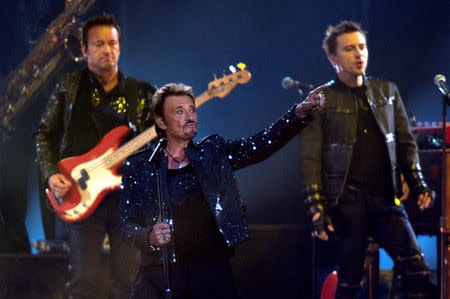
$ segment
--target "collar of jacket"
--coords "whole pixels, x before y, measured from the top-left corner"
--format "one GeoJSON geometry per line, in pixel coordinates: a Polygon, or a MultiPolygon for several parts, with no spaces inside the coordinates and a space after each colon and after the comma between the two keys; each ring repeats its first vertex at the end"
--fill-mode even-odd
{"type": "MultiPolygon", "coordinates": [[[[347,85],[340,80],[338,76],[335,76],[337,77],[333,80],[331,81],[333,82],[332,85],[341,90],[350,91],[353,89],[353,88],[347,85]]],[[[370,78],[369,76],[364,75],[363,78],[363,84],[360,86],[365,90],[367,90],[369,86],[368,86],[370,78]]]]}
{"type": "MultiPolygon", "coordinates": [[[[115,96],[116,95],[121,96],[126,96],[127,94],[126,81],[126,77],[119,69],[118,74],[118,84],[109,92],[113,92],[115,96]]],[[[92,71],[88,68],[86,68],[86,70],[88,77],[90,83],[93,90],[98,93],[105,94],[103,87],[96,77],[94,75],[92,71]]]]}

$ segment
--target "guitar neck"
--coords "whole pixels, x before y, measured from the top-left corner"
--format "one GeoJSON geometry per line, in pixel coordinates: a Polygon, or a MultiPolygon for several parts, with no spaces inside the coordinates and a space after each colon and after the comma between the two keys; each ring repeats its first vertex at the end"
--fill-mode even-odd
{"type": "Polygon", "coordinates": [[[198,96],[195,100],[195,104],[196,108],[200,107],[201,106],[205,103],[211,99],[215,97],[215,96],[210,94],[209,91],[205,91],[205,92],[198,96]]]}
{"type": "MultiPolygon", "coordinates": [[[[116,151],[104,158],[104,165],[108,168],[112,168],[121,163],[129,156],[134,153],[141,148],[146,144],[151,141],[157,138],[157,132],[156,134],[155,124],[153,126],[147,129],[137,136],[122,146],[116,151]]],[[[214,97],[210,95],[208,91],[206,91],[196,98],[195,101],[196,107],[199,107],[214,97]]]]}

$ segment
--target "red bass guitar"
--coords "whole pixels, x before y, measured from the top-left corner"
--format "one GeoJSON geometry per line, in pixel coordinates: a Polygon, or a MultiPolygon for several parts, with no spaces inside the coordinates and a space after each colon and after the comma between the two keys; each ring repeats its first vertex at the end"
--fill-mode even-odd
{"type": "MultiPolygon", "coordinates": [[[[126,158],[157,137],[156,131],[154,126],[150,127],[134,138],[125,144],[119,147],[122,141],[129,133],[128,127],[124,126],[120,126],[108,132],[103,138],[93,149],[83,155],[67,158],[60,161],[57,165],[60,171],[66,178],[70,178],[73,186],[63,198],[56,198],[50,190],[46,189],[47,196],[59,217],[68,222],[75,222],[83,220],[90,216],[105,196],[107,194],[113,190],[119,190],[121,182],[121,176],[117,172],[118,168],[122,165],[126,158]]],[[[195,99],[195,104],[198,107],[215,97],[223,98],[231,92],[237,84],[245,84],[249,82],[251,78],[251,74],[246,70],[242,68],[241,70],[213,81],[208,84],[208,90],[195,99]]]]}

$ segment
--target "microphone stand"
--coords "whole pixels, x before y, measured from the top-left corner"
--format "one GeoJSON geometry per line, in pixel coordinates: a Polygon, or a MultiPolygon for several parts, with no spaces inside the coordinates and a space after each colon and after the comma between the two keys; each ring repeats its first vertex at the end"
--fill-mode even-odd
{"type": "Polygon", "coordinates": [[[308,86],[301,86],[303,85],[296,86],[296,90],[297,89],[299,94],[303,97],[305,93],[306,90],[306,96],[313,90],[314,86],[311,84],[308,86]]]}
{"type": "MultiPolygon", "coordinates": [[[[163,267],[164,275],[166,282],[166,288],[164,291],[164,298],[167,299],[172,299],[171,292],[170,280],[169,265],[168,248],[167,244],[164,244],[161,249],[162,250],[163,260],[163,267]]],[[[158,202],[159,206],[159,214],[161,218],[161,219],[164,223],[167,220],[162,218],[165,212],[165,208],[164,204],[162,200],[162,196],[161,175],[161,168],[158,168],[156,173],[157,177],[158,202]]]]}
{"type": "MultiPolygon", "coordinates": [[[[164,299],[171,299],[172,297],[171,291],[170,276],[169,262],[168,247],[165,243],[161,248],[163,260],[163,270],[166,283],[166,288],[164,291],[164,299]]],[[[164,223],[167,219],[162,218],[165,214],[165,205],[162,198],[161,174],[161,166],[156,169],[157,191],[157,197],[159,209],[159,217],[164,223]]],[[[162,144],[167,142],[167,138],[161,138],[158,143],[153,152],[149,160],[150,163],[157,152],[163,149],[162,144]]]]}
{"type": "Polygon", "coordinates": [[[443,138],[442,147],[442,177],[441,188],[442,192],[441,199],[441,208],[440,231],[440,253],[441,251],[440,260],[440,299],[446,299],[445,297],[447,293],[447,281],[450,277],[446,277],[448,272],[445,266],[448,266],[450,271],[450,266],[445,264],[447,251],[447,223],[446,214],[447,206],[446,189],[447,175],[446,138],[446,116],[447,106],[450,105],[450,98],[444,94],[442,98],[442,134],[443,138]]]}

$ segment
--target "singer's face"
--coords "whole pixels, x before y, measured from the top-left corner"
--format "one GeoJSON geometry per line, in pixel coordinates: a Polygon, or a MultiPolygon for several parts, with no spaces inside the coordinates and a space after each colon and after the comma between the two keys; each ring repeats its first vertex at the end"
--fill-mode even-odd
{"type": "Polygon", "coordinates": [[[188,95],[172,95],[165,98],[164,106],[163,108],[164,120],[160,117],[156,117],[157,126],[163,130],[164,130],[169,141],[172,139],[185,140],[190,140],[196,136],[197,132],[197,117],[196,108],[193,100],[188,95]]]}
{"type": "Polygon", "coordinates": [[[359,32],[352,32],[339,35],[336,41],[336,50],[334,54],[330,54],[329,58],[335,69],[340,79],[353,78],[363,76],[367,67],[368,57],[368,51],[365,36],[359,32]]]}

